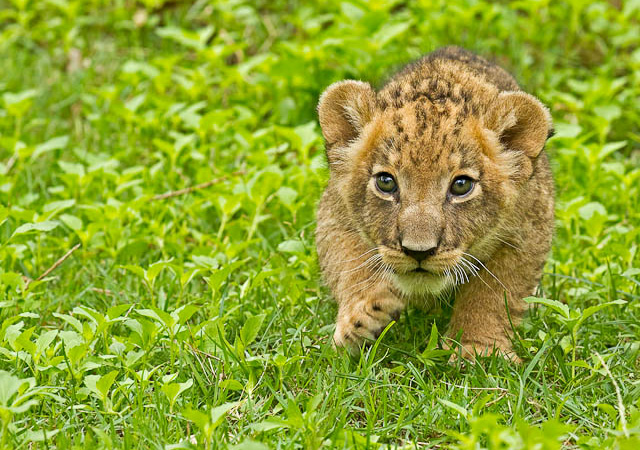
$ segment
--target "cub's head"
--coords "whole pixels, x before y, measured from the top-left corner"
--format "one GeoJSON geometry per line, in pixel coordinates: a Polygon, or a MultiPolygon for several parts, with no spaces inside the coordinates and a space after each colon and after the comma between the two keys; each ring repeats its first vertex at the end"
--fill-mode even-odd
{"type": "Polygon", "coordinates": [[[510,220],[521,196],[526,195],[524,187],[533,174],[535,161],[542,150],[551,128],[550,114],[534,96],[518,91],[502,92],[487,82],[462,83],[451,80],[423,80],[421,86],[392,82],[376,93],[369,84],[356,81],[344,81],[333,84],[322,94],[318,109],[331,175],[329,182],[331,190],[346,206],[349,215],[344,220],[373,246],[377,248],[399,287],[407,293],[437,293],[457,282],[464,282],[465,274],[481,268],[481,260],[503,242],[501,232],[510,220]]]}

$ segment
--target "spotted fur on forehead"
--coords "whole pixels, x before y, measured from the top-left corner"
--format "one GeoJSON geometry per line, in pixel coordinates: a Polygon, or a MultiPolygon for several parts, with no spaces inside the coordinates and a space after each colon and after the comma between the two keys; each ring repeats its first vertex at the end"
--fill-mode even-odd
{"type": "Polygon", "coordinates": [[[499,91],[515,91],[520,89],[514,78],[503,69],[472,53],[463,49],[455,47],[445,47],[429,54],[417,61],[408,65],[390,79],[380,92],[379,105],[383,110],[392,107],[398,108],[404,103],[417,100],[422,97],[433,103],[441,103],[446,101],[456,104],[464,103],[468,104],[473,102],[473,86],[478,82],[490,84],[499,91]]]}
{"type": "Polygon", "coordinates": [[[393,124],[397,135],[405,142],[409,140],[409,134],[423,134],[432,138],[438,135],[443,145],[448,137],[456,137],[460,134],[462,126],[470,116],[481,117],[495,100],[499,93],[505,91],[516,91],[520,89],[513,77],[501,68],[465,50],[453,47],[448,47],[432,53],[406,67],[390,79],[378,93],[376,100],[378,109],[384,113],[393,112],[393,124]],[[409,115],[413,116],[412,121],[407,120],[409,115]]]}
{"type": "Polygon", "coordinates": [[[480,130],[483,123],[483,118],[502,90],[517,91],[519,87],[513,78],[506,71],[467,51],[455,48],[445,48],[411,64],[390,79],[376,95],[376,106],[385,124],[386,133],[377,132],[382,142],[376,141],[375,145],[382,149],[382,163],[392,163],[394,153],[402,154],[402,159],[414,165],[442,165],[448,159],[447,167],[461,167],[477,165],[478,156],[463,145],[464,139],[472,138],[487,155],[492,151],[492,147],[480,130]],[[466,127],[472,131],[465,134],[462,130],[466,127]]]}
{"type": "Polygon", "coordinates": [[[478,148],[482,136],[475,136],[473,132],[479,125],[478,118],[470,120],[462,105],[444,105],[446,112],[442,113],[442,105],[434,105],[429,102],[419,100],[406,104],[398,110],[389,111],[378,120],[385,125],[375,127],[377,139],[368,139],[369,150],[363,152],[363,157],[369,161],[369,165],[376,163],[391,167],[411,167],[420,168],[430,172],[433,167],[453,171],[458,169],[471,168],[482,170],[479,151],[483,151],[482,145],[478,148]]]}

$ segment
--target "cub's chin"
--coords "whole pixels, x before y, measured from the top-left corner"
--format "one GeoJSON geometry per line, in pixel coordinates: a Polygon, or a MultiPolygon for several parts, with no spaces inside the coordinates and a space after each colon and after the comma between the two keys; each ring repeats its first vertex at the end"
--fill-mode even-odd
{"type": "Polygon", "coordinates": [[[429,295],[436,296],[451,287],[451,283],[450,278],[442,274],[426,271],[421,269],[401,273],[396,272],[392,278],[397,288],[406,296],[422,296],[429,295]]]}

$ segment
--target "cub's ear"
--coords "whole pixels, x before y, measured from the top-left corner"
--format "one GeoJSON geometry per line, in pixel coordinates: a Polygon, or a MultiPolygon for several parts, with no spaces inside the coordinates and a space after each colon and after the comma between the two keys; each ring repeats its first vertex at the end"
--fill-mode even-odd
{"type": "Polygon", "coordinates": [[[498,97],[492,111],[489,127],[496,133],[501,144],[508,149],[519,150],[531,158],[536,158],[542,150],[547,139],[553,134],[552,119],[548,109],[537,99],[533,96],[523,92],[501,92],[498,97]]]}
{"type": "Polygon", "coordinates": [[[345,80],[330,85],[321,96],[318,105],[318,113],[323,135],[325,139],[328,151],[334,146],[343,146],[358,136],[366,124],[372,119],[375,109],[375,94],[372,88],[368,83],[351,80],[345,80]]]}

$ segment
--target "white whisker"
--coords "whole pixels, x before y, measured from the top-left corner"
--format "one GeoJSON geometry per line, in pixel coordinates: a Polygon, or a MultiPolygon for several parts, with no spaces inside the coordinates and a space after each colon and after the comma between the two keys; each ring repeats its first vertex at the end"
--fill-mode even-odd
{"type": "Polygon", "coordinates": [[[462,256],[461,258],[460,256],[461,261],[473,272],[474,272],[474,275],[478,275],[477,274],[480,270],[480,268],[473,263],[462,256]]]}
{"type": "Polygon", "coordinates": [[[461,276],[460,275],[460,270],[457,265],[454,265],[453,268],[455,274],[456,280],[456,284],[463,284],[463,280],[461,276]]]}
{"type": "Polygon", "coordinates": [[[374,286],[377,283],[384,280],[387,270],[387,266],[383,262],[377,269],[373,276],[368,279],[369,283],[366,284],[361,288],[357,291],[352,293],[351,295],[359,293],[374,286]]]}
{"type": "Polygon", "coordinates": [[[362,263],[355,267],[347,270],[341,271],[338,270],[334,271],[326,271],[329,273],[336,273],[345,274],[353,272],[373,264],[374,263],[382,259],[382,255],[378,254],[376,254],[371,256],[362,263]]]}
{"type": "Polygon", "coordinates": [[[479,259],[472,255],[468,253],[463,253],[463,254],[472,258],[480,264],[497,282],[503,287],[505,291],[510,292],[510,290],[492,273],[479,259]]]}
{"type": "Polygon", "coordinates": [[[374,273],[367,278],[358,282],[358,283],[349,286],[345,289],[341,292],[346,295],[352,295],[353,293],[354,288],[366,283],[375,276],[377,271],[382,263],[382,260],[378,260],[370,269],[374,273]]]}
{"type": "Polygon", "coordinates": [[[463,268],[459,266],[460,272],[461,270],[462,275],[465,279],[466,280],[465,283],[467,283],[469,282],[469,278],[467,273],[466,272],[463,268]]]}
{"type": "Polygon", "coordinates": [[[452,277],[451,278],[451,273],[448,267],[444,269],[444,271],[445,277],[451,279],[452,277]]]}
{"type": "Polygon", "coordinates": [[[494,237],[499,241],[512,248],[517,250],[521,250],[519,247],[509,242],[504,240],[501,238],[497,236],[494,237]]]}
{"type": "Polygon", "coordinates": [[[354,258],[340,261],[335,263],[337,264],[341,264],[355,261],[372,252],[376,251],[380,249],[380,247],[374,247],[354,258]]]}
{"type": "Polygon", "coordinates": [[[479,270],[478,268],[463,257],[460,258],[460,263],[466,268],[470,271],[472,276],[477,276],[479,270]]]}
{"type": "Polygon", "coordinates": [[[364,280],[352,285],[346,290],[342,292],[344,295],[348,295],[350,296],[359,293],[368,288],[372,286],[376,282],[381,270],[384,270],[386,265],[382,260],[378,260],[372,268],[373,274],[364,280]],[[359,290],[353,290],[359,286],[362,286],[359,290]]]}

